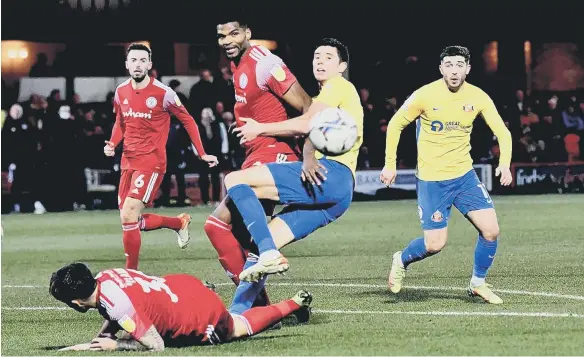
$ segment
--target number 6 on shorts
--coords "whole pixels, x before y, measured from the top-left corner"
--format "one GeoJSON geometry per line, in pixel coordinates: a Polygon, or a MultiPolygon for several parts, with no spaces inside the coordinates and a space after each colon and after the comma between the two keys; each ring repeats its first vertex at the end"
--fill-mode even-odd
{"type": "Polygon", "coordinates": [[[127,197],[131,197],[139,200],[145,203],[146,205],[152,202],[156,197],[157,192],[164,176],[163,173],[128,170],[122,170],[119,187],[119,208],[121,209],[126,198],[127,197]]]}

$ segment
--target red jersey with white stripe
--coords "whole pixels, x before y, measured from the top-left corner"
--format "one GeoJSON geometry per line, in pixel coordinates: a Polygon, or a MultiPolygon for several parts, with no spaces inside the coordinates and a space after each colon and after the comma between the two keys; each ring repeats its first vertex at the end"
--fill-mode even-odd
{"type": "Polygon", "coordinates": [[[103,317],[109,321],[116,322],[136,339],[141,338],[151,326],[154,326],[167,345],[179,340],[197,344],[224,342],[229,334],[233,327],[233,321],[219,296],[203,284],[199,279],[187,274],[174,274],[161,277],[148,276],[139,271],[128,269],[113,269],[100,272],[96,277],[98,284],[98,294],[97,298],[98,310],[103,317]]]}
{"type": "MultiPolygon", "coordinates": [[[[235,92],[236,103],[234,109],[235,118],[238,126],[242,126],[241,118],[251,118],[261,123],[268,123],[286,121],[288,117],[281,98],[297,80],[281,59],[262,46],[251,46],[242,56],[238,65],[231,63],[235,92]]],[[[269,152],[284,154],[298,154],[298,149],[295,138],[258,137],[253,140],[244,144],[247,156],[256,151],[269,152]]]]}
{"type": "Polygon", "coordinates": [[[130,78],[117,87],[115,92],[114,109],[116,113],[116,121],[111,140],[116,147],[123,138],[124,142],[121,169],[127,169],[162,173],[166,172],[166,145],[169,129],[171,113],[182,122],[190,137],[199,155],[205,155],[198,128],[194,120],[189,114],[173,90],[156,79],[152,78],[146,87],[138,90],[133,88],[130,78]]]}

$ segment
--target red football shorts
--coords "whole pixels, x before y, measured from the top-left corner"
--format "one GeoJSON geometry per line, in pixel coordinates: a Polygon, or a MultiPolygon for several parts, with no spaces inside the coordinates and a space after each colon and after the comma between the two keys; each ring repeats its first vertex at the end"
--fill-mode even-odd
{"type": "Polygon", "coordinates": [[[298,156],[293,153],[287,153],[267,152],[257,151],[249,155],[244,162],[241,169],[246,169],[254,166],[258,166],[263,164],[270,163],[290,162],[299,161],[298,156]]]}
{"type": "Polygon", "coordinates": [[[151,172],[131,170],[132,169],[122,170],[119,186],[118,195],[118,204],[120,209],[122,208],[126,197],[131,197],[139,200],[143,202],[147,205],[153,201],[164,177],[164,173],[151,172]]]}

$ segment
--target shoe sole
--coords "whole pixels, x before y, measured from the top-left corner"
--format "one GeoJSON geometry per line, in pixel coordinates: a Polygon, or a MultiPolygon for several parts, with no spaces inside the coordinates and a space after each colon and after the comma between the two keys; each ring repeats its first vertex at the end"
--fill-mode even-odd
{"type": "Polygon", "coordinates": [[[470,288],[468,288],[467,291],[468,296],[472,298],[477,297],[481,298],[482,299],[487,303],[496,305],[501,304],[503,304],[503,301],[499,302],[493,302],[484,298],[484,297],[479,294],[475,292],[470,288]]]}
{"type": "Polygon", "coordinates": [[[265,265],[259,263],[250,268],[250,272],[245,275],[240,275],[240,280],[248,282],[256,282],[260,280],[263,276],[268,275],[279,274],[283,274],[289,270],[289,265],[287,261],[285,263],[281,263],[276,265],[265,266],[265,265]],[[257,265],[261,265],[262,266],[254,269],[257,265]]]}

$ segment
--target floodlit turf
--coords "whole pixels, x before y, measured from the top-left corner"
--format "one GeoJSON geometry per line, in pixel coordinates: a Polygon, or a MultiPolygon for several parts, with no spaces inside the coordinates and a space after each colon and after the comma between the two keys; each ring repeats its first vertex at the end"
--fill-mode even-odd
{"type": "MultiPolygon", "coordinates": [[[[168,349],[162,354],[177,355],[521,355],[584,355],[584,195],[494,197],[502,233],[497,257],[487,279],[499,292],[505,303],[494,307],[469,298],[464,290],[471,275],[476,234],[473,227],[457,212],[451,217],[448,247],[438,255],[413,265],[404,282],[406,288],[397,296],[388,292],[386,282],[392,254],[421,233],[415,201],[355,203],[344,217],[310,237],[283,250],[292,265],[287,276],[270,278],[269,296],[275,301],[290,297],[303,286],[314,294],[314,316],[308,325],[289,324],[277,331],[270,331],[246,340],[221,346],[168,349]]],[[[55,355],[55,347],[86,342],[94,336],[101,324],[98,313],[80,314],[53,300],[48,293],[49,274],[66,263],[76,260],[86,261],[94,272],[124,265],[119,217],[116,211],[54,214],[2,216],[5,236],[2,240],[2,355],[55,355]]],[[[228,302],[234,290],[215,258],[216,254],[204,235],[203,223],[210,210],[193,208],[192,241],[187,251],[178,249],[174,232],[164,230],[144,233],[139,269],[151,275],[186,272],[220,284],[217,291],[228,302]]],[[[176,215],[179,210],[156,210],[161,213],[176,215]]]]}

